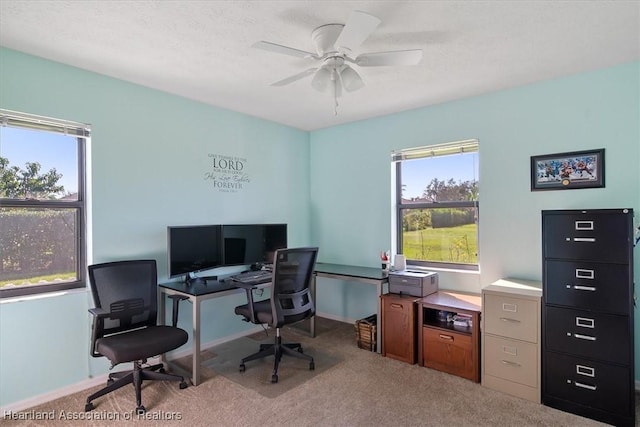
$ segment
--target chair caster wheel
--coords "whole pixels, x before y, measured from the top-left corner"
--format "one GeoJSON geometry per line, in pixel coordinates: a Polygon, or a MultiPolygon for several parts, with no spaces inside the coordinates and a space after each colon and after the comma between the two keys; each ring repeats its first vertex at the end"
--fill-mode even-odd
{"type": "Polygon", "coordinates": [[[313,370],[315,369],[315,365],[313,361],[309,363],[309,370],[313,370]]]}
{"type": "Polygon", "coordinates": [[[300,347],[296,350],[300,353],[303,354],[303,350],[302,347],[300,347]]]}
{"type": "Polygon", "coordinates": [[[112,385],[115,381],[114,379],[110,378],[107,380],[107,384],[106,382],[107,386],[108,386],[112,385]]]}
{"type": "Polygon", "coordinates": [[[163,368],[159,368],[158,371],[160,373],[164,373],[166,372],[164,368],[162,367],[163,368]]]}
{"type": "Polygon", "coordinates": [[[90,403],[86,403],[85,408],[85,412],[88,412],[94,409],[95,408],[93,404],[94,403],[88,402],[90,403]]]}
{"type": "Polygon", "coordinates": [[[278,381],[278,376],[277,374],[273,374],[271,379],[271,383],[277,383],[278,381]]]}
{"type": "Polygon", "coordinates": [[[146,412],[146,408],[142,405],[136,408],[136,414],[139,415],[144,415],[146,412]]]}
{"type": "Polygon", "coordinates": [[[184,389],[188,387],[188,384],[184,381],[183,381],[179,384],[179,388],[182,389],[184,389]]]}
{"type": "Polygon", "coordinates": [[[246,369],[245,364],[241,364],[239,367],[239,372],[244,372],[246,369]]]}

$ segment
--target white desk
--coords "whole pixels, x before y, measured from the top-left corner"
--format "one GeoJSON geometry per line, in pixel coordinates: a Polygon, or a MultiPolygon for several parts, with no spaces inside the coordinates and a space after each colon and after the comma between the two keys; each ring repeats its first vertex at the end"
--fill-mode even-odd
{"type": "MultiPolygon", "coordinates": [[[[316,302],[315,295],[317,278],[320,277],[351,282],[355,282],[371,284],[377,286],[377,318],[378,324],[376,330],[376,349],[377,353],[381,353],[381,337],[382,329],[380,324],[381,318],[382,305],[380,296],[384,293],[384,284],[388,282],[388,272],[384,271],[380,268],[365,267],[325,263],[316,263],[314,278],[312,286],[312,296],[316,302]]],[[[310,335],[315,338],[315,317],[310,319],[310,335]]]]}
{"type": "MultiPolygon", "coordinates": [[[[158,309],[159,319],[165,320],[167,311],[166,306],[167,300],[166,296],[177,296],[191,302],[193,306],[192,315],[192,362],[191,381],[193,385],[199,385],[201,377],[201,341],[200,337],[201,317],[200,308],[202,301],[238,293],[245,293],[244,289],[236,287],[232,281],[228,280],[224,282],[212,281],[188,285],[183,282],[173,282],[159,284],[159,300],[158,309]]],[[[372,284],[377,285],[378,301],[377,313],[380,320],[381,312],[381,302],[379,297],[383,292],[383,285],[388,282],[388,274],[380,269],[376,268],[320,263],[316,263],[313,280],[311,285],[312,297],[315,303],[317,277],[321,277],[339,280],[372,284]]],[[[310,336],[315,337],[315,316],[309,319],[309,332],[310,336]]],[[[381,327],[377,326],[377,352],[380,353],[381,345],[381,327]]],[[[264,288],[269,287],[271,283],[266,283],[257,286],[257,288],[264,288]]],[[[161,361],[167,363],[166,355],[161,355],[161,361]]]]}
{"type": "MultiPolygon", "coordinates": [[[[238,293],[244,293],[244,290],[236,287],[231,280],[223,282],[213,281],[188,285],[183,282],[174,282],[159,284],[160,298],[158,311],[159,317],[164,322],[166,315],[166,306],[167,300],[166,296],[176,295],[192,303],[193,304],[192,315],[192,364],[191,381],[193,385],[199,385],[201,376],[200,372],[201,364],[201,339],[200,335],[201,321],[201,317],[200,308],[202,301],[238,293]]],[[[162,362],[168,362],[164,354],[160,356],[162,362]]],[[[258,285],[258,288],[268,287],[270,283],[258,285]]]]}

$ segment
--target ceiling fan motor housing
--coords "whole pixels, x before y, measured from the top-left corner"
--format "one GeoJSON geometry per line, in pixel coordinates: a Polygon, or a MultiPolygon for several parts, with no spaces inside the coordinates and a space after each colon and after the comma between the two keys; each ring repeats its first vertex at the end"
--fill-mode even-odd
{"type": "Polygon", "coordinates": [[[334,45],[344,26],[343,24],[327,24],[314,29],[311,34],[312,41],[316,47],[316,51],[320,57],[329,52],[337,51],[334,45]]]}

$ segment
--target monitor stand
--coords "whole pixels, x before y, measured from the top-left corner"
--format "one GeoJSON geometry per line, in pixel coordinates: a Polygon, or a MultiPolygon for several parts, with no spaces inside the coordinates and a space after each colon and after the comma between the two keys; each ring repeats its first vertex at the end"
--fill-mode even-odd
{"type": "Polygon", "coordinates": [[[189,273],[185,275],[185,278],[184,282],[189,286],[198,284],[202,284],[206,285],[209,280],[214,281],[212,280],[217,280],[218,276],[208,276],[198,277],[193,274],[195,273],[189,273]]]}

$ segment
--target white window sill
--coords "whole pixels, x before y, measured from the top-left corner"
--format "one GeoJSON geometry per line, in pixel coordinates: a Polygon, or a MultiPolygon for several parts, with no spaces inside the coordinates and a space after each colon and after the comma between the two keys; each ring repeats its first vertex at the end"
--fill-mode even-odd
{"type": "Polygon", "coordinates": [[[0,304],[9,304],[42,299],[58,297],[60,296],[69,295],[80,293],[86,293],[89,291],[85,288],[75,288],[77,289],[72,289],[60,291],[56,291],[48,292],[37,294],[20,296],[4,298],[0,299],[0,304]]]}
{"type": "Polygon", "coordinates": [[[428,267],[411,265],[407,265],[406,270],[409,270],[421,272],[429,272],[429,271],[446,273],[465,274],[477,275],[481,274],[479,270],[471,270],[450,268],[432,267],[428,267]]]}

